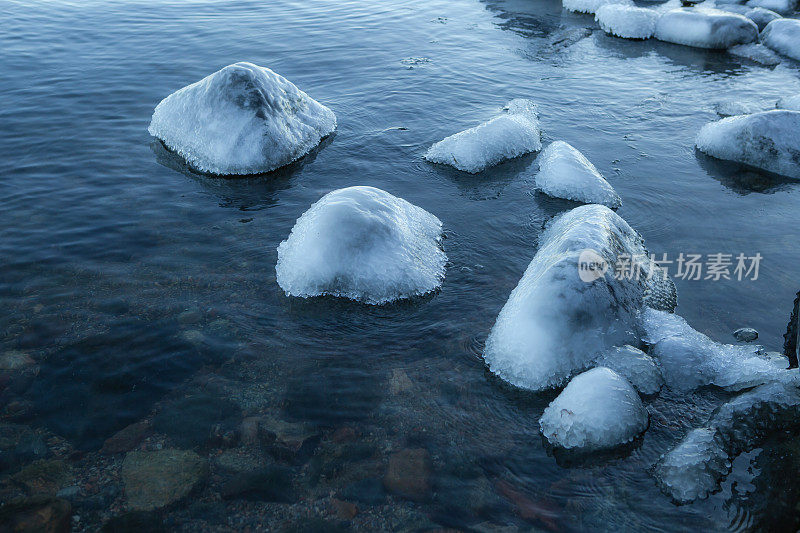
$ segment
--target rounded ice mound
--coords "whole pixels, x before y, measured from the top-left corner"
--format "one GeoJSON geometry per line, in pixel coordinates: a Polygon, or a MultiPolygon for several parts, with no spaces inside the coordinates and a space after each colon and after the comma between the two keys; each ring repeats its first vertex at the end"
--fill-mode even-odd
{"type": "Polygon", "coordinates": [[[660,16],[657,22],[654,35],[656,39],[667,42],[689,46],[710,49],[727,49],[738,44],[745,44],[758,41],[758,28],[753,21],[741,15],[716,9],[700,8],[680,8],[668,11],[660,16]]]}
{"type": "Polygon", "coordinates": [[[540,420],[540,429],[551,445],[563,448],[585,450],[609,448],[630,442],[647,428],[648,420],[647,412],[634,388],[622,377],[610,369],[603,367],[599,367],[577,375],[545,410],[540,420]]]}
{"type": "Polygon", "coordinates": [[[591,204],[578,207],[553,220],[539,238],[539,249],[516,287],[500,312],[487,340],[484,357],[491,371],[512,385],[538,391],[560,386],[573,374],[590,367],[592,360],[609,348],[637,342],[638,314],[644,305],[672,310],[676,304],[675,288],[670,278],[649,259],[641,237],[621,217],[605,206],[591,204]],[[587,270],[582,267],[592,264],[602,264],[609,269],[625,263],[627,257],[627,264],[620,276],[604,268],[587,270]]]}
{"type": "Polygon", "coordinates": [[[697,148],[708,155],[721,159],[734,161],[793,178],[800,178],[800,112],[789,110],[772,110],[752,114],[726,118],[703,126],[697,136],[696,143],[697,148]]]}
{"type": "Polygon", "coordinates": [[[309,96],[283,77],[266,68],[245,62],[240,62],[226,67],[173,93],[159,103],[154,112],[148,131],[181,156],[196,170],[219,175],[242,175],[268,172],[289,164],[305,155],[320,143],[321,139],[333,132],[336,127],[336,117],[332,111],[309,96]]]}
{"type": "Polygon", "coordinates": [[[728,52],[736,56],[743,57],[750,60],[765,66],[771,67],[781,63],[781,59],[777,54],[767,47],[759,43],[747,43],[749,44],[735,45],[728,49],[728,52]]]}
{"type": "Polygon", "coordinates": [[[596,11],[595,19],[603,31],[618,37],[630,39],[650,39],[654,34],[656,22],[660,14],[653,9],[641,8],[623,4],[606,4],[599,7],[596,11]]]}
{"type": "Polygon", "coordinates": [[[650,395],[657,393],[665,383],[660,370],[654,359],[640,350],[630,345],[620,346],[603,353],[595,362],[599,366],[610,368],[622,376],[636,388],[641,394],[650,395]]]}
{"type": "Polygon", "coordinates": [[[592,163],[580,152],[569,144],[563,141],[555,141],[546,147],[539,155],[537,159],[539,170],[535,178],[535,183],[537,187],[550,196],[591,204],[601,204],[611,208],[619,208],[622,204],[622,200],[613,188],[603,177],[592,163]]]}
{"type": "Polygon", "coordinates": [[[786,109],[791,110],[800,111],[800,94],[795,95],[781,98],[777,103],[776,107],[780,109],[786,109]]]}
{"type": "Polygon", "coordinates": [[[771,22],[766,26],[761,34],[762,43],[771,49],[781,54],[796,60],[800,62],[800,20],[795,19],[781,18],[771,22]]]}
{"type": "Polygon", "coordinates": [[[297,221],[288,238],[278,245],[277,282],[287,295],[306,297],[327,295],[349,298],[371,304],[379,304],[429,293],[440,286],[444,277],[447,258],[440,246],[442,224],[438,218],[419,207],[377,188],[356,186],[330,192],[314,204],[297,221]]]}
{"type": "Polygon", "coordinates": [[[432,145],[423,157],[430,162],[450,165],[460,170],[472,173],[476,173],[505,160],[521,156],[542,149],[541,136],[536,105],[531,100],[515,99],[508,103],[506,113],[477,126],[452,135],[432,145]]]}
{"type": "Polygon", "coordinates": [[[610,4],[633,5],[632,0],[562,0],[562,6],[569,11],[581,13],[594,14],[602,6],[610,4]]]}
{"type": "Polygon", "coordinates": [[[796,9],[797,5],[797,0],[749,0],[746,6],[763,8],[786,16],[796,9]]]}
{"type": "Polygon", "coordinates": [[[717,5],[718,9],[743,15],[744,16],[755,22],[760,32],[770,21],[781,18],[781,15],[773,11],[759,7],[752,7],[744,5],[730,4],[717,5]]]}

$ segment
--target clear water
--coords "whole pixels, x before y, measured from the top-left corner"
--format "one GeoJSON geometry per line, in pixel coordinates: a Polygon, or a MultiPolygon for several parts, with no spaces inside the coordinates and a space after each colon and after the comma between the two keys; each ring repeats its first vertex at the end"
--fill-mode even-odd
{"type": "MultiPolygon", "coordinates": [[[[105,438],[204,380],[224,380],[245,414],[264,410],[326,426],[354,425],[379,437],[386,449],[421,444],[434,455],[435,498],[421,508],[437,524],[466,528],[485,520],[520,525],[527,521],[504,507],[480,517],[466,507],[471,483],[478,478],[511,484],[539,507],[530,524],[557,529],[746,529],[793,512],[791,506],[764,506],[779,482],[752,481],[750,457],[740,458],[722,492],[694,505],[677,507],[659,492],[647,468],[689,429],[703,422],[716,399],[662,397],[651,404],[651,427],[640,446],[618,456],[574,464],[558,460],[544,449],[536,422],[550,398],[510,391],[485,371],[479,353],[496,315],[532,257],[543,222],[574,205],[533,193],[530,155],[473,177],[423,162],[421,155],[432,142],[491,117],[512,97],[530,97],[539,103],[545,140],[567,139],[595,163],[625,200],[619,213],[644,236],[651,252],[763,254],[758,281],[678,281],[679,311],[693,326],[723,341],[739,326],[755,326],[768,349],[779,349],[798,282],[797,212],[800,182],[763,176],[695,154],[693,138],[700,126],[716,117],[712,103],[728,99],[771,101],[800,90],[796,64],[788,61],[771,70],[724,54],[659,43],[618,40],[596,31],[571,45],[556,41],[594,23],[589,16],[568,14],[556,0],[309,1],[92,1],[0,1],[0,258],[0,350],[23,349],[40,362],[40,375],[21,396],[36,406],[31,425],[45,427],[91,455],[105,438]],[[441,292],[422,301],[375,308],[331,300],[298,301],[286,297],[275,282],[276,247],[306,208],[331,189],[358,184],[377,186],[435,213],[444,222],[450,266],[441,292]],[[291,168],[263,177],[227,180],[194,175],[147,135],[153,107],[170,92],[241,59],[270,67],[336,111],[339,130],[320,150],[291,168]],[[394,369],[403,369],[415,385],[415,394],[397,399],[386,391],[394,369]],[[176,317],[189,308],[203,317],[189,325],[176,317]]],[[[784,457],[766,450],[767,465],[784,457]]]]}

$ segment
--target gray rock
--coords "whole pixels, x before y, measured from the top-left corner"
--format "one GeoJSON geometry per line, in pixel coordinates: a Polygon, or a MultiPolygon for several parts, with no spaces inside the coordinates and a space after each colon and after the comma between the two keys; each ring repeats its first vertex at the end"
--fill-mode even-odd
{"type": "Polygon", "coordinates": [[[758,338],[758,333],[755,329],[747,327],[743,327],[738,329],[733,332],[733,335],[736,340],[740,342],[752,342],[758,338]]]}
{"type": "Polygon", "coordinates": [[[193,451],[167,449],[156,451],[135,451],[127,454],[122,465],[122,476],[129,509],[147,511],[162,508],[179,501],[187,496],[204,481],[208,473],[208,462],[193,451]]]}

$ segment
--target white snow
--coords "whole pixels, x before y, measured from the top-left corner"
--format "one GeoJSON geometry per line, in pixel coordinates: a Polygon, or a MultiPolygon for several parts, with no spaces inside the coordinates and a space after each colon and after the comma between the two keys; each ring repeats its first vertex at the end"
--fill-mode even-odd
{"type": "Polygon", "coordinates": [[[772,21],[766,26],[761,34],[761,39],[763,44],[773,50],[781,54],[796,60],[800,61],[800,20],[794,19],[783,18],[772,21]]]}
{"type": "Polygon", "coordinates": [[[633,5],[632,0],[562,0],[562,6],[569,11],[583,13],[594,14],[602,6],[612,4],[633,5]]]}
{"type": "Polygon", "coordinates": [[[278,246],[277,279],[279,286],[289,295],[303,297],[330,295],[360,300],[370,304],[378,304],[428,293],[440,286],[444,277],[447,258],[440,246],[442,224],[438,218],[419,207],[377,188],[356,186],[330,192],[314,204],[297,221],[288,238],[278,246]]]}
{"type": "Polygon", "coordinates": [[[789,110],[772,110],[748,115],[731,117],[707,124],[701,128],[696,139],[696,147],[703,152],[719,159],[734,161],[790,177],[800,178],[800,134],[800,112],[789,110]]]}
{"type": "Polygon", "coordinates": [[[630,382],[641,394],[650,395],[657,393],[665,383],[660,370],[654,359],[640,350],[630,345],[616,347],[604,353],[594,361],[599,366],[610,368],[630,382]]]}
{"type": "Polygon", "coordinates": [[[432,145],[425,155],[425,159],[434,163],[448,164],[460,170],[472,173],[476,173],[507,159],[515,158],[541,149],[541,136],[536,105],[531,100],[515,99],[508,103],[507,112],[485,123],[450,136],[432,145]]]}
{"type": "Polygon", "coordinates": [[[758,43],[748,43],[750,44],[735,45],[728,49],[728,52],[734,55],[745,58],[765,66],[774,66],[781,63],[780,57],[774,52],[762,44],[758,43]]]}
{"type": "Polygon", "coordinates": [[[592,163],[580,152],[569,144],[563,141],[555,141],[546,147],[538,156],[537,161],[539,171],[535,178],[535,185],[545,193],[551,196],[586,203],[602,204],[614,209],[622,206],[622,200],[613,188],[603,177],[592,163]]]}
{"type": "Polygon", "coordinates": [[[791,110],[800,111],[800,94],[795,95],[781,98],[777,103],[777,108],[791,110]]]}
{"type": "Polygon", "coordinates": [[[154,112],[148,131],[181,156],[195,169],[214,174],[226,175],[263,173],[282,167],[300,158],[317,146],[322,138],[333,132],[336,126],[336,117],[332,111],[310,97],[287,80],[269,69],[245,62],[240,62],[226,67],[173,93],[159,103],[154,112]]]}
{"type": "Polygon", "coordinates": [[[797,8],[797,0],[749,0],[746,6],[754,7],[758,7],[773,11],[783,15],[788,15],[797,8]]]}
{"type": "Polygon", "coordinates": [[[646,429],[648,422],[648,415],[638,395],[631,385],[622,377],[609,368],[598,367],[576,376],[544,411],[539,423],[542,433],[552,445],[563,448],[584,450],[609,448],[629,442],[646,429]]]}
{"type": "Polygon", "coordinates": [[[738,44],[744,44],[758,41],[758,29],[755,23],[742,15],[716,9],[702,8],[680,8],[664,12],[656,23],[655,38],[662,41],[689,46],[711,49],[726,49],[738,44]]]}
{"type": "Polygon", "coordinates": [[[759,346],[732,345],[715,342],[707,336],[695,330],[680,316],[662,311],[647,309],[642,314],[642,325],[645,335],[643,340],[653,346],[651,353],[660,366],[667,386],[676,391],[690,391],[706,385],[713,385],[733,391],[737,391],[778,379],[782,370],[779,362],[761,355],[759,346]]]}
{"type": "Polygon", "coordinates": [[[530,390],[542,390],[562,385],[571,375],[588,367],[593,359],[602,352],[613,347],[636,342],[636,314],[643,305],[671,309],[675,303],[675,290],[671,280],[651,261],[647,260],[642,238],[621,217],[605,206],[592,204],[578,207],[554,219],[540,236],[538,250],[519,283],[500,312],[487,340],[484,356],[490,370],[513,385],[530,390]],[[587,250],[601,261],[613,266],[626,258],[641,270],[637,280],[631,275],[616,276],[609,272],[590,282],[583,281],[579,275],[578,261],[587,250]]]}
{"type": "Polygon", "coordinates": [[[654,34],[656,22],[660,14],[653,9],[641,8],[623,4],[606,4],[599,7],[596,11],[595,19],[605,32],[622,38],[635,39],[650,39],[654,34]]]}

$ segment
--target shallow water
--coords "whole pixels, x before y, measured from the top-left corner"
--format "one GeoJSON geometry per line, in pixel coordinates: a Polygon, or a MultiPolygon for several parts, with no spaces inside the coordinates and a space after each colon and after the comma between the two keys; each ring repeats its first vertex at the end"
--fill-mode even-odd
{"type": "MultiPolygon", "coordinates": [[[[465,507],[472,479],[508,483],[546,509],[528,523],[561,529],[749,529],[771,516],[789,516],[793,505],[767,507],[761,501],[779,482],[753,489],[750,458],[740,458],[722,492],[694,505],[676,507],[658,490],[647,468],[690,428],[702,423],[716,399],[660,397],[651,404],[651,427],[638,447],[613,457],[575,463],[554,457],[543,448],[536,421],[550,398],[512,392],[485,372],[479,353],[495,317],[534,254],[543,222],[574,205],[532,192],[532,155],[473,176],[425,163],[420,157],[432,142],[494,116],[511,97],[530,97],[539,104],[545,141],[564,139],[580,149],[605,175],[625,201],[619,213],[642,234],[654,253],[762,254],[758,281],[677,281],[680,314],[699,330],[726,342],[735,327],[754,326],[767,349],[779,350],[798,282],[797,213],[800,182],[761,175],[696,154],[692,144],[696,131],[715,117],[713,103],[728,99],[772,102],[800,89],[796,63],[787,60],[772,70],[725,54],[659,43],[616,40],[597,30],[579,39],[592,17],[567,13],[553,0],[475,1],[150,2],[121,0],[0,3],[0,124],[0,157],[3,162],[0,213],[0,350],[24,350],[40,363],[40,373],[20,397],[34,403],[31,424],[62,436],[76,448],[92,453],[114,432],[147,415],[202,377],[225,379],[245,414],[265,410],[325,427],[347,425],[369,428],[388,449],[412,443],[429,449],[434,459],[435,498],[424,509],[436,524],[467,528],[485,520],[519,525],[527,520],[501,507],[481,514],[465,507]],[[325,299],[303,301],[287,298],[275,282],[276,249],[302,212],[327,191],[351,185],[375,185],[426,209],[443,220],[450,263],[442,291],[419,301],[375,308],[325,299]],[[292,167],[260,178],[222,179],[192,174],[146,132],[152,110],[163,97],[227,64],[244,60],[270,67],[337,112],[339,129],[319,150],[292,167]],[[414,394],[398,399],[387,394],[387,381],[395,369],[403,369],[415,384],[414,394]]],[[[766,449],[758,464],[782,460],[766,449]]]]}

